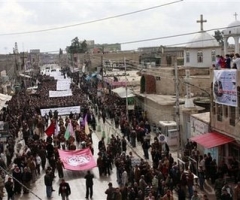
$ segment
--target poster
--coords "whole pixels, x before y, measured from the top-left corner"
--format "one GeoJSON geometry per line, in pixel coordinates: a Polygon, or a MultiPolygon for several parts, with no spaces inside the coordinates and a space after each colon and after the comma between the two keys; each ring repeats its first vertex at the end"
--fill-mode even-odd
{"type": "Polygon", "coordinates": [[[70,90],[60,90],[58,91],[49,91],[49,97],[61,97],[72,96],[72,91],[70,90]]]}
{"type": "Polygon", "coordinates": [[[71,82],[68,80],[58,80],[57,83],[56,90],[70,90],[70,88],[71,82]]]}
{"type": "Polygon", "coordinates": [[[236,74],[236,70],[234,69],[231,69],[227,70],[214,70],[213,85],[213,95],[215,103],[222,104],[224,105],[237,107],[237,99],[236,74]]]}
{"type": "Polygon", "coordinates": [[[59,111],[58,112],[58,114],[59,116],[64,115],[69,115],[71,111],[74,114],[75,113],[79,114],[80,112],[80,106],[73,106],[69,107],[60,107],[50,108],[40,109],[41,113],[41,116],[44,116],[46,112],[48,114],[50,110],[54,113],[55,110],[59,111]]]}

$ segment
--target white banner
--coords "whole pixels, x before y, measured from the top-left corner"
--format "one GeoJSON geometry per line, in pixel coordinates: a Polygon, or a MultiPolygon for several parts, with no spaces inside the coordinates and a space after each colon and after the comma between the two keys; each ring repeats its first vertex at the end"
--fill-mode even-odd
{"type": "Polygon", "coordinates": [[[70,112],[79,114],[80,112],[80,106],[73,106],[71,107],[65,107],[49,108],[42,109],[40,110],[41,112],[41,116],[44,116],[46,112],[48,115],[50,110],[52,111],[53,114],[56,109],[58,112],[59,117],[61,115],[66,115],[70,114],[70,112]]]}
{"type": "Polygon", "coordinates": [[[236,70],[234,69],[230,69],[228,70],[214,70],[213,87],[213,92],[214,100],[216,103],[230,106],[234,106],[237,107],[237,99],[236,74],[236,70]]]}
{"type": "Polygon", "coordinates": [[[61,90],[57,91],[49,91],[49,97],[61,97],[72,96],[72,91],[71,90],[67,90],[59,91],[61,90]]]}
{"type": "Polygon", "coordinates": [[[70,82],[67,78],[67,80],[63,79],[65,80],[57,81],[57,85],[56,88],[57,86],[56,90],[70,90],[71,79],[70,82]]]}

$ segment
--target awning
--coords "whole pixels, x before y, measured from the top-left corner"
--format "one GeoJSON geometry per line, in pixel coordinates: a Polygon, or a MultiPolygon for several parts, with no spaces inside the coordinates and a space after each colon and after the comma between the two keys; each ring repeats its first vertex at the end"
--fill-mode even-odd
{"type": "Polygon", "coordinates": [[[230,137],[224,135],[220,133],[212,132],[204,134],[201,135],[198,135],[189,139],[192,141],[194,141],[204,147],[209,149],[215,147],[220,146],[224,144],[229,143],[233,141],[234,141],[234,139],[230,137]]]}
{"type": "Polygon", "coordinates": [[[113,92],[119,96],[120,98],[124,98],[135,97],[135,96],[129,88],[127,88],[127,92],[125,87],[120,87],[118,88],[112,89],[112,93],[113,92]]]}

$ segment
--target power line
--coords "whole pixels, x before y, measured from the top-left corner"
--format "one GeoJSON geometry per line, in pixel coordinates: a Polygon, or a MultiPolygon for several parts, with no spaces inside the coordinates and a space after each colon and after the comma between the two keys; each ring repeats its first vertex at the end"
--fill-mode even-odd
{"type": "MultiPolygon", "coordinates": [[[[124,42],[118,44],[121,44],[123,45],[128,44],[137,43],[151,41],[164,39],[168,39],[178,37],[186,36],[196,34],[200,32],[198,31],[195,32],[183,33],[182,34],[172,35],[160,37],[155,38],[151,38],[139,40],[124,42]]],[[[236,26],[227,27],[223,27],[208,29],[204,31],[207,32],[212,31],[225,29],[230,28],[240,27],[240,25],[236,25],[236,26]]]]}
{"type": "MultiPolygon", "coordinates": [[[[139,40],[127,42],[117,43],[121,45],[127,44],[138,43],[143,42],[156,40],[167,39],[177,37],[191,35],[199,33],[199,30],[198,32],[194,32],[181,34],[168,36],[161,37],[157,38],[153,38],[141,40],[139,40]]],[[[207,41],[215,40],[213,37],[212,39],[208,39],[193,41],[178,43],[167,45],[163,45],[163,47],[168,47],[181,45],[195,43],[207,41]]],[[[205,32],[215,30],[219,30],[223,29],[228,28],[240,27],[240,25],[236,26],[228,27],[226,27],[211,29],[210,29],[205,32]]],[[[130,50],[124,50],[127,51],[138,51],[138,49],[132,49],[130,50]]],[[[105,44],[105,46],[111,46],[115,44],[113,44],[105,44]]],[[[58,52],[56,51],[45,51],[48,52],[58,52]]],[[[92,56],[91,53],[90,56],[92,56]]],[[[96,53],[95,56],[97,55],[96,53]]],[[[160,49],[160,46],[159,47],[160,49]]]]}
{"type": "Polygon", "coordinates": [[[111,16],[89,21],[75,24],[58,27],[46,29],[44,29],[32,31],[19,32],[11,33],[0,34],[0,36],[14,35],[18,35],[34,33],[44,32],[57,30],[69,28],[79,26],[90,24],[94,23],[108,20],[122,17],[135,14],[142,12],[143,12],[155,9],[166,6],[178,3],[184,1],[182,0],[177,0],[172,2],[159,5],[158,5],[151,7],[143,9],[130,12],[122,14],[111,16]]]}

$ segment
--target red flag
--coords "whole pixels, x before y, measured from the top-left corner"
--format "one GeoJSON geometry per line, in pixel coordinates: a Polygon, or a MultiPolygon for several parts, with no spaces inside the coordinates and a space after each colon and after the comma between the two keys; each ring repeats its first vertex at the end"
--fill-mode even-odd
{"type": "Polygon", "coordinates": [[[58,149],[59,155],[64,165],[64,168],[70,170],[88,170],[93,168],[96,167],[96,163],[89,148],[85,149],[70,151],[66,151],[58,149]]]}
{"type": "Polygon", "coordinates": [[[55,124],[56,123],[52,122],[51,123],[49,126],[45,131],[45,132],[47,135],[48,136],[52,136],[54,134],[55,130],[55,124]]]}

